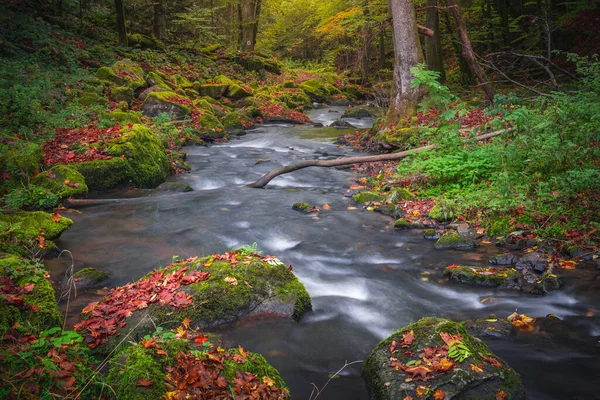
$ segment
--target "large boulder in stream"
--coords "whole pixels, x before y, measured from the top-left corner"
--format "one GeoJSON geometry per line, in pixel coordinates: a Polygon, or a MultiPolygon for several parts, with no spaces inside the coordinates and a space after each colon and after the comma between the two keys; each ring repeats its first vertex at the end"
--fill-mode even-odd
{"type": "Polygon", "coordinates": [[[365,363],[363,371],[370,393],[371,399],[387,399],[394,400],[407,398],[422,399],[443,399],[479,400],[503,398],[517,400],[526,398],[525,390],[518,373],[493,354],[485,344],[478,339],[468,334],[463,325],[446,319],[434,318],[424,318],[414,324],[404,327],[379,343],[372,352],[365,363]]]}
{"type": "Polygon", "coordinates": [[[213,338],[191,329],[189,325],[182,325],[175,331],[165,331],[160,327],[152,336],[147,335],[140,343],[126,348],[109,362],[110,368],[107,383],[114,391],[118,399],[184,399],[188,398],[203,399],[247,398],[281,400],[290,398],[289,390],[276,369],[269,365],[261,355],[244,350],[241,346],[231,349],[225,349],[213,342],[213,338]]]}
{"type": "Polygon", "coordinates": [[[229,323],[253,316],[270,316],[300,319],[305,312],[311,310],[311,300],[306,290],[287,266],[274,256],[263,257],[249,249],[243,249],[203,258],[194,257],[175,262],[161,270],[151,272],[136,282],[115,288],[100,302],[89,304],[82,312],[83,320],[74,327],[84,335],[87,345],[102,354],[110,353],[126,336],[131,340],[137,340],[154,331],[155,326],[172,327],[187,319],[202,329],[229,323]]]}

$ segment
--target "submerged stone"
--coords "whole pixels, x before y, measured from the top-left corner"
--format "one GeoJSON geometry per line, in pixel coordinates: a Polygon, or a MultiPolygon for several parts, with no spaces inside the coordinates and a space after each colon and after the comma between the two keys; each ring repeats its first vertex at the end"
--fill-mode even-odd
{"type": "Polygon", "coordinates": [[[520,258],[516,255],[511,253],[507,253],[503,254],[499,254],[491,258],[489,261],[490,264],[499,265],[512,265],[516,264],[519,259],[520,258]]]}
{"type": "Polygon", "coordinates": [[[75,279],[75,283],[78,288],[85,288],[94,286],[108,279],[109,275],[104,272],[91,267],[87,267],[80,270],[74,273],[73,278],[75,279]]]}
{"type": "Polygon", "coordinates": [[[356,127],[348,122],[343,120],[336,120],[329,125],[329,127],[333,127],[343,129],[356,129],[356,127]]]}
{"type": "Polygon", "coordinates": [[[370,191],[364,191],[366,192],[361,192],[356,194],[352,196],[353,201],[354,201],[358,203],[375,202],[379,202],[383,200],[383,198],[379,193],[370,191]]]}
{"type": "Polygon", "coordinates": [[[521,274],[516,270],[512,268],[503,269],[471,266],[459,266],[454,265],[447,267],[444,271],[444,275],[457,282],[478,286],[493,287],[497,287],[501,289],[512,289],[519,290],[521,286],[520,281],[521,274]]]}
{"type": "Polygon", "coordinates": [[[297,202],[292,205],[292,209],[302,212],[306,214],[317,211],[316,207],[310,205],[310,204],[302,202],[297,202]]]}
{"type": "Polygon", "coordinates": [[[347,108],[344,113],[342,117],[343,118],[354,118],[358,119],[367,118],[373,118],[374,116],[370,111],[364,108],[356,107],[352,107],[354,108],[347,108]]]}
{"type": "Polygon", "coordinates": [[[177,182],[164,182],[163,184],[159,185],[157,189],[167,192],[175,192],[184,193],[193,191],[193,188],[188,184],[177,182]]]}
{"type": "Polygon", "coordinates": [[[446,319],[436,318],[424,318],[417,322],[401,329],[379,343],[371,353],[364,365],[363,374],[368,386],[371,399],[384,400],[392,400],[403,399],[409,396],[413,398],[433,398],[435,391],[441,391],[446,398],[463,399],[494,399],[503,394],[508,399],[521,400],[526,398],[525,390],[518,373],[493,354],[483,342],[469,334],[463,325],[446,319]]]}

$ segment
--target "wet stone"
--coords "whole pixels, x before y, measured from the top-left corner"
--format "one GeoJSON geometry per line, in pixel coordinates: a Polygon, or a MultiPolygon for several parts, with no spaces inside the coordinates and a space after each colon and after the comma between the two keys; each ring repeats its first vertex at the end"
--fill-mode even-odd
{"type": "Polygon", "coordinates": [[[516,255],[511,253],[508,253],[504,254],[500,254],[493,257],[489,260],[490,264],[497,265],[512,265],[516,264],[519,259],[520,258],[516,255]]]}
{"type": "Polygon", "coordinates": [[[544,253],[534,252],[524,255],[516,264],[516,269],[521,270],[525,269],[534,271],[538,273],[544,272],[547,268],[548,264],[547,257],[544,253]]]}

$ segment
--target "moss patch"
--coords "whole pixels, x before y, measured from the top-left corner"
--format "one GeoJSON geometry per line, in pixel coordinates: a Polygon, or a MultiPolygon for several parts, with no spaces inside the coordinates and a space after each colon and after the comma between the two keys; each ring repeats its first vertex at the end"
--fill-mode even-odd
{"type": "Polygon", "coordinates": [[[408,190],[404,188],[393,188],[386,197],[385,200],[386,203],[395,204],[401,201],[408,200],[414,200],[415,196],[408,190]]]}
{"type": "Polygon", "coordinates": [[[10,178],[0,180],[0,189],[4,190],[8,190],[28,183],[31,176],[39,169],[43,154],[41,148],[38,144],[30,143],[22,141],[18,141],[5,148],[0,153],[0,167],[2,171],[10,173],[10,178]]]}
{"type": "Polygon", "coordinates": [[[324,102],[330,97],[330,93],[324,82],[317,79],[313,79],[300,83],[299,88],[301,89],[309,96],[311,100],[318,102],[324,102]]]}
{"type": "Polygon", "coordinates": [[[456,208],[452,205],[448,204],[444,202],[440,202],[430,209],[429,217],[438,221],[448,221],[453,219],[456,211],[456,208]]]}
{"type": "Polygon", "coordinates": [[[379,202],[383,200],[383,198],[379,193],[370,191],[364,191],[366,192],[361,192],[354,195],[352,197],[353,200],[358,203],[375,202],[379,202]]]}
{"type": "Polygon", "coordinates": [[[441,236],[437,241],[435,245],[435,249],[472,249],[477,247],[477,243],[471,239],[461,236],[455,230],[450,230],[441,236]]]}
{"type": "Polygon", "coordinates": [[[128,182],[128,163],[124,159],[118,158],[114,158],[107,160],[99,160],[80,163],[72,164],[70,166],[80,172],[84,177],[89,190],[97,190],[101,191],[110,189],[124,183],[128,182]]]}
{"type": "Polygon", "coordinates": [[[191,100],[186,97],[181,96],[171,91],[167,91],[163,92],[152,92],[148,94],[140,109],[145,116],[154,117],[162,113],[167,113],[171,119],[180,119],[190,114],[191,112],[191,100]]]}
{"type": "Polygon", "coordinates": [[[478,286],[497,287],[511,289],[520,289],[519,281],[521,274],[513,268],[500,269],[494,268],[467,266],[449,266],[444,271],[444,275],[459,282],[478,286]]]}
{"type": "Polygon", "coordinates": [[[0,277],[12,278],[16,285],[22,287],[28,284],[34,283],[33,291],[24,295],[25,306],[21,307],[10,305],[3,301],[0,294],[0,332],[11,327],[16,321],[36,332],[56,326],[60,326],[62,322],[62,315],[59,310],[54,291],[51,284],[45,277],[45,272],[42,267],[34,264],[29,261],[14,255],[0,254],[0,277]]]}
{"type": "Polygon", "coordinates": [[[71,197],[84,197],[88,192],[88,187],[86,184],[84,176],[75,169],[64,165],[55,165],[48,171],[39,174],[33,179],[31,183],[49,190],[63,199],[71,197]]]}

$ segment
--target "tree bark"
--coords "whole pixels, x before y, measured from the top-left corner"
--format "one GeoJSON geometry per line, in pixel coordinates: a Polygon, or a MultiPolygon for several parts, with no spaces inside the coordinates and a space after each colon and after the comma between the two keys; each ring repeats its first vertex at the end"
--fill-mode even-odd
{"type": "MultiPolygon", "coordinates": [[[[255,182],[246,186],[254,188],[264,188],[271,180],[280,175],[313,166],[318,167],[332,167],[353,164],[384,161],[395,161],[400,160],[410,155],[418,153],[426,150],[435,149],[437,145],[429,145],[418,148],[404,151],[396,153],[354,157],[336,159],[332,160],[306,160],[277,168],[269,172],[255,182]]],[[[505,129],[478,136],[474,139],[478,141],[489,139],[504,133],[511,129],[505,129]]]]}
{"type": "Polygon", "coordinates": [[[166,24],[167,26],[166,17],[166,13],[164,4],[164,0],[154,0],[153,10],[154,12],[153,30],[155,37],[159,40],[163,40],[166,36],[166,24]]]}
{"type": "Polygon", "coordinates": [[[414,8],[411,0],[388,0],[388,6],[391,12],[392,18],[392,28],[395,59],[393,83],[393,94],[391,104],[385,121],[389,124],[396,124],[401,117],[415,115],[417,106],[424,93],[423,89],[419,87],[411,88],[410,85],[414,77],[410,69],[417,66],[422,59],[422,55],[418,38],[416,25],[414,8]]]}
{"type": "Polygon", "coordinates": [[[115,4],[117,20],[117,28],[119,37],[119,41],[122,45],[127,46],[128,44],[126,27],[125,22],[125,15],[124,11],[123,0],[115,0],[115,4]]]}
{"type": "Polygon", "coordinates": [[[385,54],[385,29],[382,29],[379,35],[378,52],[378,59],[379,69],[381,70],[385,68],[386,59],[385,54]]]}
{"type": "Polygon", "coordinates": [[[239,10],[241,19],[240,24],[241,33],[240,38],[240,50],[244,51],[253,52],[255,47],[258,28],[258,24],[261,7],[261,0],[242,0],[239,10]]]}
{"type": "Polygon", "coordinates": [[[477,62],[468,36],[466,25],[454,0],[447,0],[447,3],[456,21],[459,36],[462,46],[462,53],[472,72],[476,76],[484,91],[486,96],[491,103],[494,99],[494,94],[492,89],[486,79],[483,71],[477,62]]]}
{"type": "Polygon", "coordinates": [[[425,37],[425,50],[427,65],[429,70],[440,72],[440,81],[444,83],[446,79],[444,66],[439,23],[439,18],[437,6],[437,0],[428,0],[427,5],[428,6],[426,18],[426,27],[433,31],[433,37],[425,37]]]}
{"type": "Polygon", "coordinates": [[[369,74],[369,47],[370,37],[372,33],[370,26],[370,19],[369,0],[362,0],[362,7],[364,19],[365,26],[363,30],[362,37],[363,41],[362,45],[361,62],[361,78],[363,83],[367,83],[369,79],[368,72],[369,74]]]}

